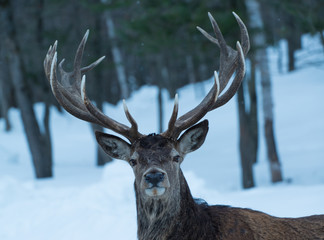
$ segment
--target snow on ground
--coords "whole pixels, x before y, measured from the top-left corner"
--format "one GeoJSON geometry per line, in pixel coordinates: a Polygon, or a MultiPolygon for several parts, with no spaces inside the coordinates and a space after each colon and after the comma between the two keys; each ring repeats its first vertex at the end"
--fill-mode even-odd
{"type": "MultiPolygon", "coordinates": [[[[324,213],[324,86],[323,53],[316,38],[305,37],[303,41],[305,51],[298,52],[300,70],[290,73],[279,74],[276,69],[277,50],[270,49],[273,77],[273,89],[276,136],[285,182],[273,186],[270,182],[270,176],[265,152],[264,139],[260,143],[261,147],[258,163],[254,168],[257,187],[250,190],[242,190],[240,183],[240,166],[238,148],[238,128],[236,98],[223,107],[206,115],[210,123],[210,130],[205,144],[198,150],[188,156],[183,164],[184,171],[194,196],[204,198],[209,204],[222,204],[257,209],[276,216],[298,217],[306,215],[324,213]],[[322,64],[309,65],[315,61],[322,64]],[[311,51],[311,56],[306,54],[311,51]]],[[[54,154],[54,179],[35,180],[29,153],[18,112],[12,109],[9,114],[14,128],[10,133],[0,132],[0,240],[25,240],[106,239],[136,239],[136,221],[135,200],[133,188],[133,174],[131,168],[124,161],[116,161],[101,168],[95,168],[95,154],[96,144],[89,125],[65,113],[61,115],[53,108],[51,120],[54,154]]],[[[156,89],[152,87],[143,87],[128,100],[128,107],[139,124],[141,133],[155,132],[157,127],[156,89]]],[[[193,89],[204,88],[207,92],[213,82],[207,81],[202,84],[188,86],[180,90],[180,114],[185,112],[199,102],[193,89]]],[[[116,106],[106,105],[105,112],[115,119],[127,123],[121,103],[116,106]]],[[[166,101],[166,123],[172,108],[172,101],[166,101]]],[[[35,108],[40,119],[44,108],[38,104],[35,108]]],[[[0,119],[0,129],[4,129],[4,121],[0,119]]]]}

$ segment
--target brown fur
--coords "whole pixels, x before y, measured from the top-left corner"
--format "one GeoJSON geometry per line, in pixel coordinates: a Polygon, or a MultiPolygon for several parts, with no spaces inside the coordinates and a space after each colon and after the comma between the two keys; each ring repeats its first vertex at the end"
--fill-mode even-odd
{"type": "Polygon", "coordinates": [[[96,135],[100,138],[98,142],[103,144],[103,149],[109,154],[133,163],[132,165],[135,176],[135,187],[137,211],[138,235],[138,240],[247,240],[303,240],[308,239],[315,240],[324,239],[324,215],[319,215],[300,218],[277,218],[264,213],[247,209],[224,206],[210,206],[205,202],[197,203],[192,197],[189,187],[181,170],[180,165],[186,154],[198,149],[203,143],[208,130],[208,122],[204,121],[187,130],[177,141],[153,134],[142,138],[131,145],[116,137],[106,134],[96,135]],[[165,174],[164,179],[160,181],[159,186],[165,187],[165,193],[158,195],[147,195],[146,191],[150,184],[145,181],[145,173],[158,171],[165,174]],[[174,161],[176,155],[178,160],[174,161]]]}
{"type": "Polygon", "coordinates": [[[324,215],[317,215],[299,218],[277,218],[264,213],[248,209],[227,207],[211,206],[209,210],[211,214],[213,223],[218,227],[221,234],[219,239],[237,239],[248,240],[255,239],[278,240],[302,240],[309,239],[313,240],[318,239],[324,239],[324,215]]]}
{"type": "MultiPolygon", "coordinates": [[[[172,199],[175,202],[179,200],[179,209],[167,209],[151,224],[146,219],[146,215],[141,211],[143,206],[138,205],[138,236],[140,240],[147,240],[151,239],[160,240],[214,240],[218,239],[225,240],[300,240],[317,240],[324,239],[324,215],[317,215],[299,218],[277,218],[261,212],[247,209],[216,205],[211,207],[205,204],[197,204],[192,197],[188,185],[181,171],[181,199],[172,199]]],[[[136,193],[137,203],[140,204],[139,196],[136,193]]],[[[157,205],[163,204],[162,201],[156,201],[157,205]]]]}

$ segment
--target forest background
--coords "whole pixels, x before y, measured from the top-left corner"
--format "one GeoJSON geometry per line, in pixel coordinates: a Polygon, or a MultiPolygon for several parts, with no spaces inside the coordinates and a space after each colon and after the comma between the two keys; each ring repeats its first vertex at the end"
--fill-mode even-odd
{"type": "MultiPolygon", "coordinates": [[[[101,110],[105,102],[116,104],[123,98],[127,99],[144,85],[156,85],[159,90],[156,97],[159,108],[159,124],[158,132],[163,130],[163,90],[167,90],[169,98],[173,98],[178,89],[186,85],[208,79],[219,66],[218,49],[205,39],[196,29],[197,24],[212,33],[207,13],[211,12],[217,21],[229,45],[234,46],[239,37],[239,28],[231,12],[237,12],[249,29],[252,47],[247,57],[247,75],[238,93],[240,132],[240,146],[242,173],[242,187],[247,188],[255,186],[253,175],[253,165],[257,160],[259,145],[260,129],[265,132],[269,162],[273,182],[283,181],[279,155],[276,147],[274,121],[272,111],[271,88],[271,72],[267,69],[268,61],[265,49],[269,46],[278,46],[279,40],[286,39],[289,51],[279,54],[278,69],[296,70],[295,53],[301,46],[301,38],[304,33],[319,34],[323,48],[324,5],[322,0],[281,1],[249,0],[241,1],[199,0],[166,1],[144,0],[140,1],[120,0],[69,1],[55,0],[0,0],[0,116],[5,122],[5,128],[0,131],[10,131],[12,125],[8,113],[11,108],[19,108],[33,162],[36,178],[53,177],[53,158],[50,127],[51,105],[61,109],[52,94],[48,83],[45,77],[42,63],[48,48],[57,39],[59,43],[58,52],[59,60],[66,58],[64,69],[71,70],[76,49],[87,28],[90,32],[84,59],[84,66],[105,54],[106,60],[88,74],[87,94],[101,110]],[[44,103],[44,114],[42,122],[37,121],[34,109],[35,103],[44,103]],[[265,126],[259,127],[257,114],[261,105],[257,102],[262,100],[265,113],[265,126]],[[260,81],[263,89],[260,93],[256,91],[256,81],[260,81]],[[288,57],[287,67],[282,59],[288,57]]],[[[98,149],[97,165],[101,166],[111,160],[98,149]]],[[[196,88],[196,98],[202,98],[206,90],[196,88]]],[[[101,129],[93,125],[93,130],[101,129]]]]}

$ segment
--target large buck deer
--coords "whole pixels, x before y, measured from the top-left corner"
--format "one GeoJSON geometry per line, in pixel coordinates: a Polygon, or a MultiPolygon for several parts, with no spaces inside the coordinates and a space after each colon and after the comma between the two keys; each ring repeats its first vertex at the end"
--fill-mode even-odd
{"type": "Polygon", "coordinates": [[[216,39],[198,27],[198,30],[212,42],[220,47],[220,62],[219,73],[214,73],[215,84],[205,98],[195,108],[178,118],[178,100],[176,95],[173,112],[166,131],[160,134],[142,135],[138,130],[137,123],[129,112],[124,101],[124,110],[131,127],[122,124],[105,115],[90,102],[86,94],[85,85],[85,73],[101,62],[103,57],[86,67],[81,67],[82,56],[88,35],[88,31],[79,45],[74,62],[74,68],[72,72],[65,72],[62,67],[63,61],[59,64],[59,69],[61,80],[57,80],[56,70],[57,66],[57,42],[50,47],[44,62],[45,73],[50,83],[54,94],[60,104],[70,113],[78,118],[107,128],[127,138],[129,143],[116,136],[96,131],[96,139],[107,154],[115,158],[127,161],[133,169],[135,176],[135,187],[137,211],[138,238],[142,240],[183,239],[250,239],[304,239],[324,239],[324,215],[319,215],[300,218],[276,218],[261,212],[246,209],[223,206],[210,206],[205,203],[199,203],[194,200],[180,166],[187,154],[198,149],[204,142],[208,129],[208,121],[205,120],[197,124],[207,113],[227,103],[233,96],[239,87],[245,73],[245,63],[244,58],[250,47],[247,29],[241,19],[234,13],[241,31],[241,43],[237,42],[235,50],[227,45],[216,22],[210,14],[209,15],[216,37],[216,39]],[[224,90],[234,72],[236,72],[234,79],[226,91],[224,90]]]}

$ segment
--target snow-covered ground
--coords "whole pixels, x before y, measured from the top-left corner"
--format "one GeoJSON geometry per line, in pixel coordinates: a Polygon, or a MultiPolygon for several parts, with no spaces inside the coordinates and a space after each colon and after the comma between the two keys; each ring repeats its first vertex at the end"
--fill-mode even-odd
{"type": "MultiPolygon", "coordinates": [[[[273,90],[276,136],[285,182],[275,185],[271,184],[268,164],[266,158],[264,141],[261,137],[259,158],[254,170],[257,188],[242,191],[240,180],[240,163],[238,149],[238,127],[236,99],[206,116],[210,123],[210,130],[205,144],[197,151],[189,155],[183,164],[184,171],[194,196],[203,198],[210,204],[222,204],[257,209],[276,216],[297,217],[307,215],[324,213],[324,75],[323,52],[317,38],[304,37],[304,50],[297,53],[299,70],[292,73],[279,74],[276,69],[277,50],[269,49],[273,76],[273,90]],[[311,66],[314,61],[323,63],[311,66]]],[[[54,153],[54,178],[46,180],[35,180],[30,157],[18,111],[11,109],[10,118],[13,124],[13,130],[8,133],[3,132],[4,120],[0,121],[0,240],[6,240],[65,240],[76,239],[80,240],[93,239],[136,239],[136,220],[135,201],[133,189],[133,174],[131,168],[124,161],[116,161],[101,168],[95,167],[95,141],[89,125],[65,113],[60,115],[53,107],[51,114],[51,125],[54,153]]],[[[128,107],[139,123],[140,131],[144,133],[155,132],[157,127],[157,113],[156,98],[157,90],[153,87],[144,87],[128,100],[128,107]]],[[[179,91],[180,101],[180,114],[186,112],[201,100],[196,97],[194,89],[203,87],[207,92],[213,82],[207,81],[199,85],[185,87],[179,91]]],[[[105,105],[105,113],[127,124],[120,102],[117,106],[105,105]]],[[[166,123],[172,108],[172,101],[166,101],[166,123]]],[[[44,109],[40,104],[35,107],[40,119],[44,109]]],[[[262,123],[262,112],[260,118],[262,123]]]]}

